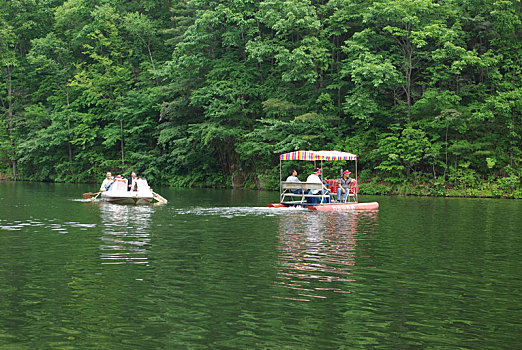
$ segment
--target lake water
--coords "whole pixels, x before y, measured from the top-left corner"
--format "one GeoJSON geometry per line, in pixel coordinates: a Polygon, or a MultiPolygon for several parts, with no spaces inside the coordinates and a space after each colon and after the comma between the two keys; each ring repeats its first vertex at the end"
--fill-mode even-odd
{"type": "Polygon", "coordinates": [[[515,200],[394,197],[363,197],[360,201],[378,201],[381,209],[369,212],[323,213],[292,209],[268,209],[266,204],[277,201],[278,192],[156,188],[170,203],[162,206],[128,206],[80,201],[81,194],[94,188],[87,185],[0,183],[0,348],[5,349],[300,349],[520,349],[522,329],[522,201],[515,200]]]}

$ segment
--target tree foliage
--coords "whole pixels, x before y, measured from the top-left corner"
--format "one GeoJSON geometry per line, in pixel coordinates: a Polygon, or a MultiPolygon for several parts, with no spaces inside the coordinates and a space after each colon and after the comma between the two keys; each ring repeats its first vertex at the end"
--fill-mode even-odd
{"type": "Polygon", "coordinates": [[[477,187],[486,180],[509,192],[520,191],[522,89],[521,74],[522,39],[521,2],[517,0],[458,1],[410,0],[340,0],[318,1],[302,0],[226,1],[198,0],[150,1],[94,0],[13,0],[0,3],[0,69],[2,81],[0,92],[0,172],[25,179],[47,181],[96,181],[105,170],[124,173],[134,169],[156,182],[187,186],[235,186],[270,187],[276,177],[277,154],[298,149],[338,149],[358,153],[364,176],[393,184],[424,183],[477,187]]]}

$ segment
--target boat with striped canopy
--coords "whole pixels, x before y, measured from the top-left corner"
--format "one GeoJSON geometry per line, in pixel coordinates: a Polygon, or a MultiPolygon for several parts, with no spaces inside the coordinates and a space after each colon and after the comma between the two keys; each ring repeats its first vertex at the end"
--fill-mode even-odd
{"type": "Polygon", "coordinates": [[[362,210],[376,210],[379,206],[378,202],[362,203],[358,203],[357,190],[357,155],[351,153],[338,151],[309,151],[297,151],[286,153],[280,155],[280,202],[269,204],[268,207],[304,207],[314,211],[339,211],[362,210]],[[320,162],[320,168],[323,168],[323,161],[355,161],[355,181],[349,190],[347,200],[343,202],[336,201],[333,195],[337,193],[338,184],[337,180],[327,180],[325,181],[329,186],[328,194],[323,191],[323,184],[318,183],[296,182],[292,182],[282,181],[282,161],[309,161],[320,162]]]}

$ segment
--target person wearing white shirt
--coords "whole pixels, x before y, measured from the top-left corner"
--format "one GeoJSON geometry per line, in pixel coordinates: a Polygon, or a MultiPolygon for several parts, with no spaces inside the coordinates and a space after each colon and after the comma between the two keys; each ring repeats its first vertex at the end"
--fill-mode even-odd
{"type": "Polygon", "coordinates": [[[107,191],[110,186],[114,181],[114,180],[110,171],[106,173],[106,177],[103,181],[100,188],[100,192],[105,191],[107,191]]]}
{"type": "MultiPolygon", "coordinates": [[[[319,176],[321,173],[321,169],[319,168],[314,171],[314,173],[308,176],[306,182],[309,183],[319,183],[323,185],[323,190],[315,189],[317,190],[312,190],[308,193],[315,195],[323,193],[324,195],[328,194],[328,189],[324,186],[323,182],[319,176]]],[[[319,203],[319,198],[311,197],[313,198],[309,198],[312,202],[308,204],[317,204],[318,201],[319,203]]],[[[329,203],[329,200],[325,201],[329,203]]]]}
{"type": "MultiPolygon", "coordinates": [[[[301,182],[297,176],[297,170],[293,169],[290,176],[287,177],[286,182],[294,182],[299,183],[301,182]]],[[[294,194],[301,194],[303,193],[302,189],[299,189],[292,191],[294,194]]]]}
{"type": "Polygon", "coordinates": [[[297,170],[293,169],[291,175],[287,177],[286,182],[302,182],[298,179],[297,174],[297,170]]]}
{"type": "MultiPolygon", "coordinates": [[[[323,183],[319,176],[321,174],[321,170],[322,169],[318,168],[312,174],[308,176],[306,182],[309,183],[323,183]]],[[[312,194],[316,194],[320,193],[321,190],[314,190],[313,189],[312,194]]]]}

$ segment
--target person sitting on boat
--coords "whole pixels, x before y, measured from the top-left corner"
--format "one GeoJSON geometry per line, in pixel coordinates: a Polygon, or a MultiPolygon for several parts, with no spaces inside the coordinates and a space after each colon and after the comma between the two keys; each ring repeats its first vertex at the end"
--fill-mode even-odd
{"type": "Polygon", "coordinates": [[[110,171],[106,173],[106,177],[103,181],[100,188],[100,192],[103,192],[108,190],[112,184],[113,184],[114,180],[110,171]]]}
{"type": "Polygon", "coordinates": [[[127,186],[126,184],[127,180],[120,175],[117,175],[115,179],[114,178],[113,190],[121,191],[121,190],[125,191],[127,186]]]}
{"type": "MultiPolygon", "coordinates": [[[[286,182],[302,182],[298,179],[297,174],[298,174],[296,169],[293,169],[290,176],[287,177],[286,182]]],[[[291,191],[295,194],[302,194],[302,189],[298,189],[293,191],[291,191]]]]}
{"type": "MultiPolygon", "coordinates": [[[[319,194],[328,195],[329,193],[327,188],[324,184],[320,177],[321,173],[321,169],[317,168],[312,174],[308,176],[306,182],[309,183],[318,183],[322,184],[322,190],[318,189],[309,191],[308,194],[319,195],[319,194]]],[[[308,197],[306,201],[310,204],[316,204],[320,201],[318,197],[308,197]]],[[[322,201],[324,202],[329,202],[328,198],[322,201]]]]}
{"type": "Polygon", "coordinates": [[[130,176],[127,181],[127,190],[130,191],[137,191],[137,173],[134,171],[132,171],[130,176]]]}
{"type": "Polygon", "coordinates": [[[293,169],[290,176],[287,177],[286,182],[301,182],[298,178],[297,176],[298,174],[296,169],[293,169]]]}
{"type": "Polygon", "coordinates": [[[337,191],[337,200],[345,202],[347,197],[349,193],[349,189],[356,184],[356,180],[350,177],[351,172],[349,170],[345,170],[342,177],[338,180],[339,187],[337,191]]]}

